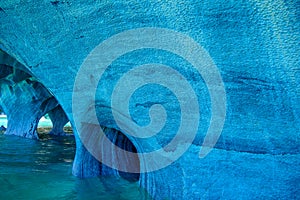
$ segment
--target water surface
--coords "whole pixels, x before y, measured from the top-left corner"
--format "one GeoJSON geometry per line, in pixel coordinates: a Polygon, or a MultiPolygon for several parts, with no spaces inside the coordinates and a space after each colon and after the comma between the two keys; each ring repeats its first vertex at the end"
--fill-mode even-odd
{"type": "Polygon", "coordinates": [[[97,178],[81,179],[74,177],[71,173],[75,149],[75,142],[73,136],[63,137],[51,137],[47,135],[38,141],[12,136],[0,134],[0,199],[150,199],[144,190],[138,187],[138,183],[134,182],[129,182],[123,179],[114,177],[101,177],[97,178]]]}

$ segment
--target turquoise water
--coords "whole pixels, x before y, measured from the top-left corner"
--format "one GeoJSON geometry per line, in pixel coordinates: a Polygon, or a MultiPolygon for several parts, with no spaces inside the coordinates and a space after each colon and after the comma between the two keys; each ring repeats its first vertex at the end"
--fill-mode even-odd
{"type": "Polygon", "coordinates": [[[0,128],[2,126],[7,127],[7,118],[2,116],[0,118],[0,128]]]}
{"type": "Polygon", "coordinates": [[[112,177],[105,177],[82,179],[74,177],[71,173],[75,149],[75,144],[73,136],[63,137],[53,137],[47,136],[38,141],[0,134],[0,199],[90,199],[150,199],[144,190],[138,187],[138,183],[133,182],[129,182],[120,178],[112,177]]]}

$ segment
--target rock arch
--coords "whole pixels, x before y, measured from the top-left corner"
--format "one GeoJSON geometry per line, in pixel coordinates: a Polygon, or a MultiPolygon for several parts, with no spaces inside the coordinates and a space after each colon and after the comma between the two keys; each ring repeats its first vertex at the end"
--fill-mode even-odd
{"type": "Polygon", "coordinates": [[[64,125],[68,122],[68,119],[57,101],[53,96],[40,82],[25,71],[29,71],[25,67],[13,58],[4,52],[0,50],[0,69],[1,73],[0,80],[0,105],[2,106],[2,110],[8,115],[8,126],[5,134],[37,139],[38,135],[36,130],[39,121],[41,117],[50,111],[54,124],[52,132],[54,134],[61,134],[63,127],[61,123],[64,125]]]}
{"type": "MultiPolygon", "coordinates": [[[[140,182],[155,199],[201,199],[230,198],[232,194],[241,199],[250,197],[257,198],[272,196],[277,199],[293,199],[298,190],[295,184],[297,180],[293,177],[299,170],[294,167],[299,161],[299,142],[300,112],[299,39],[300,32],[299,7],[296,1],[273,1],[269,0],[257,1],[217,1],[213,3],[206,1],[170,1],[166,2],[156,1],[142,1],[137,3],[132,1],[97,1],[93,3],[86,1],[74,2],[60,1],[26,2],[13,0],[0,2],[1,31],[0,36],[0,48],[9,54],[25,66],[24,70],[36,77],[52,92],[65,111],[72,124],[74,124],[72,113],[72,92],[76,74],[85,58],[95,47],[106,39],[125,30],[146,27],[158,27],[169,28],[186,34],[192,37],[208,51],[219,69],[226,86],[228,111],[225,125],[219,142],[213,152],[203,159],[199,159],[198,154],[205,131],[205,127],[199,131],[196,139],[190,149],[176,162],[164,169],[140,175],[140,182]]],[[[75,130],[76,144],[76,155],[73,167],[73,174],[80,177],[95,176],[101,174],[99,162],[91,156],[79,139],[75,130]]],[[[111,87],[109,79],[122,73],[125,66],[135,64],[129,58],[119,62],[104,81],[99,98],[100,115],[103,119],[100,125],[117,129],[116,124],[111,121],[109,96],[107,90],[111,87]]],[[[201,80],[195,76],[188,65],[183,64],[178,67],[198,89],[197,95],[202,96],[201,80]]],[[[162,141],[163,145],[170,140],[167,130],[162,141]]],[[[139,116],[139,108],[144,106],[145,104],[133,108],[133,112],[139,116]]],[[[8,92],[11,78],[6,85],[8,92]]],[[[158,57],[159,62],[163,62],[164,58],[158,57]]],[[[164,95],[163,102],[167,101],[164,95]]],[[[154,55],[150,53],[146,56],[154,55]]]]}
{"type": "Polygon", "coordinates": [[[58,105],[58,106],[48,112],[49,117],[52,122],[53,126],[51,132],[50,130],[49,134],[60,136],[60,135],[64,135],[66,134],[63,129],[65,125],[69,122],[69,120],[64,111],[60,105],[58,105]]]}

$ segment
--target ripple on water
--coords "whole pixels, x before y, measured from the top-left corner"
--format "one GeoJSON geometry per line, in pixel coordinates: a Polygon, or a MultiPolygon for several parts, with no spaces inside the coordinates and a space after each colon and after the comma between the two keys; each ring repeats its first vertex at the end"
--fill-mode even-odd
{"type": "Polygon", "coordinates": [[[71,173],[75,149],[75,142],[73,137],[46,137],[39,141],[4,135],[0,134],[0,199],[151,199],[144,190],[138,187],[138,183],[132,183],[120,178],[112,177],[104,177],[81,179],[74,177],[71,173]]]}

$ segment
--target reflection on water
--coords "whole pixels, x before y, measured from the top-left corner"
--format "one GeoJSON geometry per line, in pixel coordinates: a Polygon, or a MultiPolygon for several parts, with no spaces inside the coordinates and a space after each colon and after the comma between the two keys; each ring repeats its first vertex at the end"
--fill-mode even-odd
{"type": "Polygon", "coordinates": [[[71,173],[73,157],[74,159],[75,145],[73,136],[63,137],[45,137],[39,141],[12,136],[8,136],[0,134],[0,199],[150,199],[143,189],[139,188],[137,183],[131,183],[120,178],[112,177],[106,177],[83,179],[76,178],[71,173]]]}

